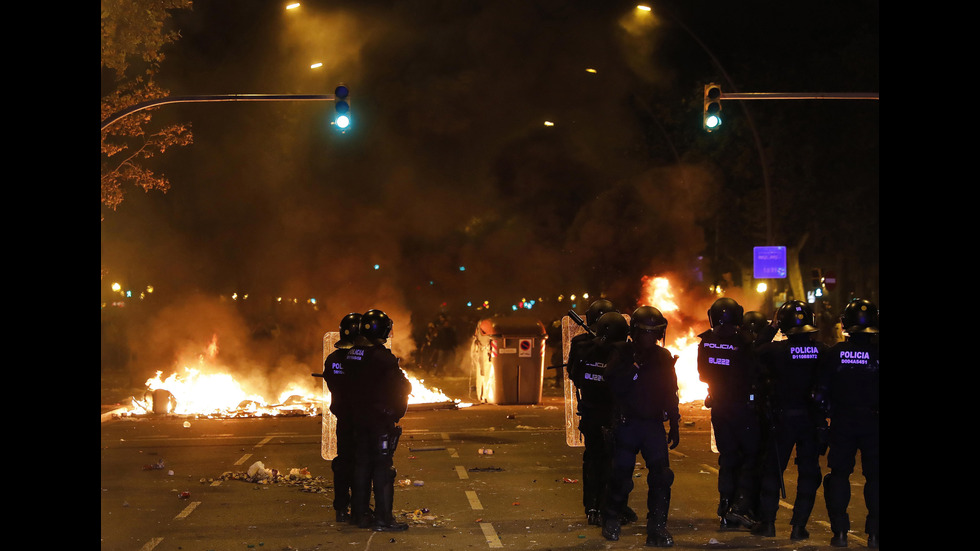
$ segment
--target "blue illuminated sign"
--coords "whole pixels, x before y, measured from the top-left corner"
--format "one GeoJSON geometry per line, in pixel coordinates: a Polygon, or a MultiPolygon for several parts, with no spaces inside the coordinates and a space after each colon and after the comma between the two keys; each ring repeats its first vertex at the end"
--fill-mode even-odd
{"type": "Polygon", "coordinates": [[[753,265],[755,279],[768,279],[787,278],[786,255],[786,248],[783,246],[768,246],[766,247],[754,247],[754,260],[753,265]]]}

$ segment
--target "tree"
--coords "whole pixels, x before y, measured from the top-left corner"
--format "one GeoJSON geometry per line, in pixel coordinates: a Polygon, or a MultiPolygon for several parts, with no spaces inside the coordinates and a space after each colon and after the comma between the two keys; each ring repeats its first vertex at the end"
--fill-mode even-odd
{"type": "MultiPolygon", "coordinates": [[[[101,43],[102,77],[101,111],[102,119],[140,102],[169,95],[153,81],[164,58],[162,51],[165,46],[179,39],[179,33],[169,28],[172,10],[191,9],[191,0],[101,0],[101,43]]],[[[152,110],[143,110],[119,121],[101,131],[101,201],[103,206],[114,210],[123,201],[125,188],[135,184],[146,191],[157,190],[164,192],[169,188],[169,180],[146,166],[145,161],[164,152],[170,147],[187,145],[193,142],[189,124],[170,124],[157,129],[151,125],[152,110]]]]}

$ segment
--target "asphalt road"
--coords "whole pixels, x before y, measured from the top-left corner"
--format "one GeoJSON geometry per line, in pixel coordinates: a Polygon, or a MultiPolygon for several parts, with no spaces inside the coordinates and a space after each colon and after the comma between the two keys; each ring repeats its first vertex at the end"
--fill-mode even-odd
{"type": "MultiPolygon", "coordinates": [[[[645,546],[646,471],[639,457],[630,504],[642,520],[624,528],[619,542],[605,541],[596,527],[586,525],[581,500],[581,450],[565,444],[563,401],[552,388],[539,405],[476,405],[468,408],[411,410],[401,423],[404,434],[394,459],[398,477],[394,510],[411,528],[403,533],[377,533],[334,522],[330,463],[320,456],[321,420],[318,416],[223,420],[162,416],[111,418],[101,424],[101,548],[106,551],[229,550],[248,549],[297,550],[548,549],[631,549],[645,546]],[[262,483],[246,477],[249,469],[259,469],[259,461],[268,473],[275,469],[280,475],[262,483]]],[[[675,477],[669,524],[677,549],[829,549],[830,532],[821,492],[809,526],[811,538],[801,543],[788,540],[791,504],[783,502],[777,521],[777,538],[757,538],[745,530],[721,531],[715,516],[717,457],[711,450],[708,412],[696,404],[682,406],[681,445],[670,454],[675,477]]],[[[859,472],[852,477],[851,519],[857,529],[863,525],[862,479],[859,472]]],[[[851,547],[864,547],[864,533],[852,532],[851,547]]],[[[790,503],[796,493],[792,471],[786,480],[790,503]]]]}

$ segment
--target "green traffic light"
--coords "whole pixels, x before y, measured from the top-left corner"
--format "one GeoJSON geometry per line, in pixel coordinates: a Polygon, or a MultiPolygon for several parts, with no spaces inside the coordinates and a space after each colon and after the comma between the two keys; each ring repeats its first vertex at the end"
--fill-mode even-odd
{"type": "Polygon", "coordinates": [[[349,114],[350,106],[350,93],[349,88],[345,85],[341,84],[335,88],[335,107],[336,117],[334,122],[336,126],[343,130],[348,128],[352,122],[349,114]]]}
{"type": "Polygon", "coordinates": [[[722,121],[720,114],[722,107],[721,103],[722,97],[721,87],[713,83],[708,85],[704,86],[704,99],[703,122],[704,129],[709,132],[717,128],[721,125],[722,121]]]}

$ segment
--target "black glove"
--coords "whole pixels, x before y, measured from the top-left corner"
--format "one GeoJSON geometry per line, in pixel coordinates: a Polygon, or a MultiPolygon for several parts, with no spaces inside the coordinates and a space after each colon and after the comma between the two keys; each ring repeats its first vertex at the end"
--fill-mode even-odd
{"type": "Polygon", "coordinates": [[[678,419],[674,419],[670,420],[669,427],[669,431],[667,439],[669,444],[669,449],[674,449],[678,446],[680,438],[679,435],[678,419]]]}
{"type": "Polygon", "coordinates": [[[704,400],[704,407],[710,409],[712,406],[712,398],[709,393],[709,395],[706,395],[705,399],[704,400]]]}
{"type": "Polygon", "coordinates": [[[830,429],[825,420],[824,422],[817,427],[817,438],[819,455],[823,455],[827,452],[829,445],[829,433],[830,429]]]}

